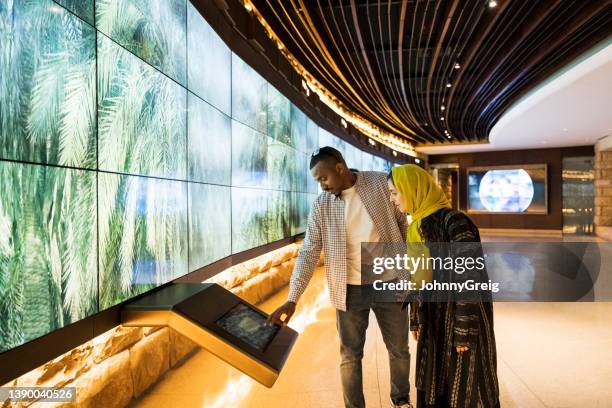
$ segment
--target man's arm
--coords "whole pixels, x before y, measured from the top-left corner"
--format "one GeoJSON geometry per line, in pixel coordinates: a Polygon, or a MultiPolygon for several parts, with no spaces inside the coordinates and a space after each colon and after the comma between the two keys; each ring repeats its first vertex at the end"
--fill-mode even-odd
{"type": "Polygon", "coordinates": [[[304,292],[312,277],[320,256],[322,248],[321,221],[320,210],[316,200],[310,212],[307,225],[305,237],[299,250],[294,269],[290,281],[290,285],[288,301],[296,303],[304,292]]]}
{"type": "Polygon", "coordinates": [[[305,237],[299,250],[294,269],[290,281],[288,300],[271,314],[267,320],[267,324],[275,324],[280,325],[287,324],[294,313],[296,304],[299,299],[304,292],[313,275],[315,269],[319,259],[322,248],[321,217],[317,201],[315,201],[311,209],[308,220],[305,237]],[[284,320],[282,318],[283,314],[286,316],[284,320]]]}

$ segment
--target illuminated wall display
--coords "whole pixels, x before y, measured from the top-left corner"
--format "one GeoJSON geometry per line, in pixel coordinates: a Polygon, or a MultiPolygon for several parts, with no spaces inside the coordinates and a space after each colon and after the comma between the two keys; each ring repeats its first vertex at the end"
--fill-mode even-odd
{"type": "Polygon", "coordinates": [[[547,167],[545,163],[540,165],[527,165],[519,167],[508,167],[468,168],[468,212],[495,213],[510,213],[543,214],[547,213],[547,167]]]}
{"type": "Polygon", "coordinates": [[[0,5],[0,266],[0,352],[5,351],[236,253],[304,232],[310,207],[319,191],[308,170],[310,153],[318,146],[333,145],[346,155],[350,168],[387,171],[391,164],[364,152],[324,130],[229,49],[188,0],[39,0],[4,2],[0,5]]]}

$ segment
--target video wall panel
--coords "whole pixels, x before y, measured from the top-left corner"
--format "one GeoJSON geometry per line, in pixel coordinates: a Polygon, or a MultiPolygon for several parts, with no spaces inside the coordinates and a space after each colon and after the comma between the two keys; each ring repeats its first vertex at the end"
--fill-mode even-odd
{"type": "Polygon", "coordinates": [[[188,147],[187,151],[188,157],[188,181],[225,185],[231,185],[231,180],[232,122],[230,117],[226,115],[191,92],[188,95],[188,147]]]}
{"type": "Polygon", "coordinates": [[[322,129],[227,47],[196,9],[186,0],[34,0],[0,2],[0,249],[0,353],[100,311],[230,255],[304,232],[319,187],[309,174],[309,159],[316,146],[333,145],[346,155],[350,166],[364,170],[383,170],[381,162],[322,129]]]}
{"type": "Polygon", "coordinates": [[[168,76],[182,85],[186,85],[187,61],[186,12],[186,0],[95,0],[96,28],[117,43],[168,76]]]}

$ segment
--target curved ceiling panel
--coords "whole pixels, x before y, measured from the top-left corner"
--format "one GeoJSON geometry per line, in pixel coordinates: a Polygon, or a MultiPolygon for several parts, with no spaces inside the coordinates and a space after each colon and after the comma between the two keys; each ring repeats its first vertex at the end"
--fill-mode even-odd
{"type": "Polygon", "coordinates": [[[296,60],[347,107],[381,127],[417,145],[445,143],[486,142],[491,129],[508,107],[549,76],[598,43],[612,34],[612,2],[592,0],[514,1],[454,0],[298,0],[294,1],[250,0],[296,60]]]}

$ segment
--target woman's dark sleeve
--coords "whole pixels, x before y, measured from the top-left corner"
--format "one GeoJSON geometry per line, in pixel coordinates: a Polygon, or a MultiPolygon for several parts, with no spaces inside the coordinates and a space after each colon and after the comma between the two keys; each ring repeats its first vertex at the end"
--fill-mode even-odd
{"type": "MultiPolygon", "coordinates": [[[[467,346],[472,348],[476,346],[479,332],[479,322],[478,315],[480,295],[477,293],[470,293],[470,299],[462,297],[455,302],[455,315],[453,343],[455,347],[460,346],[467,346]]],[[[448,222],[448,231],[450,238],[452,255],[455,259],[462,258],[470,258],[475,259],[483,256],[478,232],[476,228],[466,215],[462,213],[455,213],[448,222]]],[[[477,282],[483,281],[483,276],[486,276],[486,271],[479,270],[476,267],[472,268],[467,268],[461,273],[453,272],[452,279],[456,282],[464,282],[470,280],[477,282]]]]}

